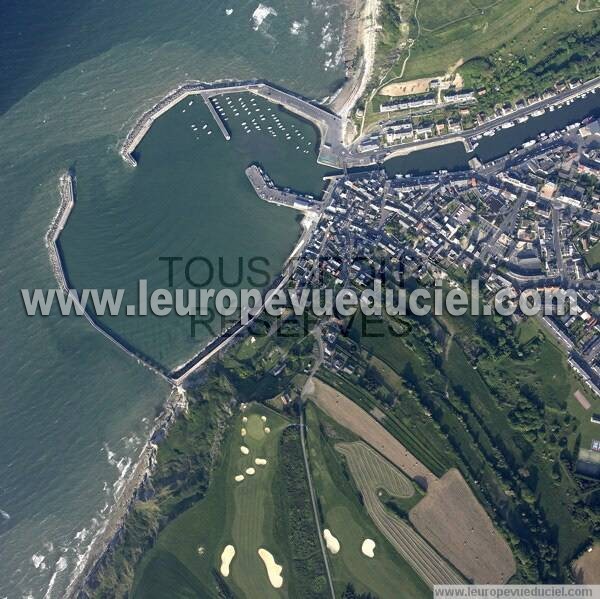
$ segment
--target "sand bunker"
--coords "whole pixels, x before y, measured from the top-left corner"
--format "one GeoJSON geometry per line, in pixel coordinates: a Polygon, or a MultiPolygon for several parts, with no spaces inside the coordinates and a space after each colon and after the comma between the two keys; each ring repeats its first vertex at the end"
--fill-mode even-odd
{"type": "Polygon", "coordinates": [[[366,538],[363,542],[361,548],[362,553],[368,557],[371,558],[375,557],[374,556],[374,550],[376,546],[375,542],[371,539],[366,538]]]}
{"type": "Polygon", "coordinates": [[[262,548],[258,549],[258,553],[265,565],[270,583],[275,588],[280,588],[283,584],[283,579],[281,575],[283,568],[275,562],[273,555],[268,551],[262,548]]]}
{"type": "Polygon", "coordinates": [[[266,416],[262,415],[264,416],[261,416],[261,420],[264,422],[268,421],[267,420],[266,416]]]}
{"type": "Polygon", "coordinates": [[[333,535],[329,529],[323,529],[323,535],[326,542],[327,549],[334,555],[338,553],[340,549],[340,544],[338,539],[333,535]]]}
{"type": "Polygon", "coordinates": [[[240,474],[235,476],[235,480],[236,482],[240,482],[244,480],[244,475],[240,474]]]}
{"type": "Polygon", "coordinates": [[[255,464],[263,466],[267,464],[267,460],[262,458],[256,458],[255,460],[255,464]]]}
{"type": "Polygon", "coordinates": [[[249,448],[245,446],[241,445],[243,446],[240,446],[240,450],[242,454],[247,455],[249,454],[249,448]]]}
{"type": "Polygon", "coordinates": [[[248,419],[247,418],[245,415],[242,419],[242,422],[245,423],[246,423],[248,419]]]}
{"type": "Polygon", "coordinates": [[[230,570],[230,565],[235,555],[235,549],[233,545],[227,545],[224,549],[221,555],[221,561],[220,572],[223,577],[228,577],[230,570]]]}
{"type": "Polygon", "coordinates": [[[269,432],[270,434],[271,430],[269,427],[265,427],[264,430],[264,432],[268,434],[269,432]]]}
{"type": "Polygon", "coordinates": [[[245,428],[242,427],[241,430],[241,435],[242,437],[246,436],[247,432],[245,428]]]}
{"type": "Polygon", "coordinates": [[[255,473],[255,469],[252,467],[250,467],[246,469],[246,474],[250,475],[254,475],[255,473]]]}

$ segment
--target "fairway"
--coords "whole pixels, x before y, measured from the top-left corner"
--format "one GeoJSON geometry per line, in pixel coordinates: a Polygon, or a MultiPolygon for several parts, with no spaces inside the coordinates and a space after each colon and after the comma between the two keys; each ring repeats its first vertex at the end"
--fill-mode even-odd
{"type": "Polygon", "coordinates": [[[287,547],[279,545],[274,534],[275,520],[286,516],[276,513],[272,490],[278,463],[278,446],[282,431],[290,424],[286,419],[261,405],[252,404],[244,410],[236,410],[230,421],[223,445],[223,454],[216,467],[207,496],[180,515],[159,534],[156,544],[146,555],[137,573],[132,596],[137,599],[211,597],[219,597],[218,583],[222,552],[228,544],[235,548],[235,555],[231,561],[227,577],[221,577],[221,585],[225,584],[237,596],[252,599],[264,599],[289,596],[286,574],[289,570],[287,547]],[[265,566],[258,553],[259,547],[268,550],[282,567],[283,586],[277,589],[270,584],[265,566]],[[234,479],[241,474],[245,477],[240,483],[234,479]],[[248,448],[248,453],[242,453],[241,446],[248,448]],[[242,428],[247,433],[242,437],[242,428]]]}

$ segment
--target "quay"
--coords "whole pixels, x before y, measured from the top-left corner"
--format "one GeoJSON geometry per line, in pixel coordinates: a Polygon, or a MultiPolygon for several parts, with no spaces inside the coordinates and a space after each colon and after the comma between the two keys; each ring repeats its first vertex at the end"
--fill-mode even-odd
{"type": "Polygon", "coordinates": [[[308,210],[318,206],[320,203],[311,196],[299,194],[287,188],[282,189],[275,186],[273,182],[260,166],[254,164],[245,169],[245,174],[259,197],[264,200],[271,203],[292,208],[303,211],[308,210]]]}

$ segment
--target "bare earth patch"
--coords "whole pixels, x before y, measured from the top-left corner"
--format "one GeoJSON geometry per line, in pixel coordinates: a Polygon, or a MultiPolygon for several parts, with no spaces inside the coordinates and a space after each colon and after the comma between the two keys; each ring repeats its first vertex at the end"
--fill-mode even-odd
{"type": "Polygon", "coordinates": [[[398,82],[389,84],[382,88],[379,93],[385,96],[401,97],[402,96],[413,95],[426,93],[429,89],[430,82],[436,78],[422,78],[403,82],[398,82]]]}
{"type": "Polygon", "coordinates": [[[573,563],[573,570],[576,583],[588,585],[593,584],[600,584],[600,544],[596,542],[591,551],[587,551],[573,563]]]}
{"type": "Polygon", "coordinates": [[[409,513],[409,519],[421,535],[463,574],[478,584],[502,584],[509,580],[516,571],[515,560],[508,545],[504,539],[495,529],[491,520],[470,489],[457,469],[451,469],[440,479],[431,485],[426,495],[409,513]]]}
{"type": "Polygon", "coordinates": [[[582,391],[577,390],[574,394],[575,398],[585,410],[586,410],[590,409],[591,405],[584,395],[580,392],[582,391]]]}
{"type": "Polygon", "coordinates": [[[367,412],[348,398],[320,380],[314,379],[315,390],[313,399],[316,405],[341,425],[360,437],[411,478],[425,488],[438,479],[431,471],[414,456],[393,436],[367,412]]]}

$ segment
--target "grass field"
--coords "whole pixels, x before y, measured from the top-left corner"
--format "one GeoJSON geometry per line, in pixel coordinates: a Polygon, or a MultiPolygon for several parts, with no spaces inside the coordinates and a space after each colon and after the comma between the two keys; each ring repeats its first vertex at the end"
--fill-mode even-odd
{"type": "MultiPolygon", "coordinates": [[[[365,333],[358,322],[354,323],[351,333],[353,341],[363,347],[363,356],[374,365],[374,357],[394,372],[379,370],[385,385],[395,386],[398,392],[393,406],[404,405],[406,395],[428,410],[433,425],[426,438],[432,447],[448,443],[451,447],[446,459],[459,469],[478,499],[501,528],[517,559],[517,573],[513,581],[564,580],[572,558],[588,540],[597,519],[586,505],[583,485],[575,476],[574,467],[578,446],[585,447],[590,434],[589,411],[585,411],[574,396],[576,390],[582,391],[594,408],[599,403],[585,391],[566,363],[564,354],[552,343],[536,321],[531,319],[515,327],[509,322],[467,318],[439,322],[448,333],[443,344],[437,330],[439,326],[416,324],[408,335],[399,338],[385,332],[385,327],[365,333]]],[[[404,431],[399,428],[393,432],[408,446],[404,431]]],[[[360,383],[350,376],[342,391],[360,383]]],[[[416,445],[410,449],[424,461],[424,455],[416,445]]],[[[332,373],[329,377],[334,381],[341,377],[332,373]]],[[[389,410],[383,423],[388,426],[389,410]]]]}
{"type": "Polygon", "coordinates": [[[430,591],[376,527],[367,514],[354,485],[350,481],[339,455],[332,446],[337,442],[356,440],[355,436],[341,427],[310,402],[306,406],[307,431],[311,471],[318,498],[323,528],[329,528],[340,542],[341,550],[335,555],[328,555],[337,595],[341,594],[350,582],[359,593],[372,593],[381,599],[417,599],[429,597],[430,591]],[[369,559],[361,553],[361,543],[366,538],[371,538],[376,542],[375,558],[369,559]]]}
{"type": "Polygon", "coordinates": [[[595,269],[600,267],[600,242],[593,246],[584,254],[584,258],[587,264],[590,269],[595,269]]]}
{"type": "MultiPolygon", "coordinates": [[[[551,87],[561,79],[590,78],[597,74],[600,55],[598,8],[598,0],[581,0],[577,11],[577,0],[535,0],[525,3],[520,0],[420,0],[414,17],[414,4],[400,0],[386,0],[381,20],[383,32],[380,37],[373,85],[378,88],[392,82],[439,77],[458,69],[466,88],[486,90],[486,94],[478,97],[477,110],[490,112],[495,104],[530,96],[551,87]],[[395,18],[399,11],[403,19],[395,18]]],[[[376,95],[367,108],[365,124],[376,122],[379,103],[386,98],[376,95]]]]}
{"type": "Polygon", "coordinates": [[[442,28],[458,21],[478,14],[481,11],[469,0],[458,0],[444,3],[443,9],[439,8],[442,2],[433,2],[429,0],[419,2],[418,16],[422,29],[426,31],[433,31],[442,28]]]}
{"type": "Polygon", "coordinates": [[[236,414],[225,441],[223,458],[215,473],[206,498],[180,515],[161,532],[154,547],[147,553],[137,571],[132,597],[141,599],[191,597],[218,597],[218,587],[221,552],[228,543],[235,547],[236,553],[231,564],[230,576],[221,580],[236,596],[260,599],[289,595],[287,575],[290,570],[288,548],[279,544],[274,533],[274,518],[286,516],[277,513],[275,500],[271,491],[278,464],[278,444],[283,430],[289,423],[286,419],[261,406],[253,404],[246,412],[236,414]],[[265,568],[257,552],[260,547],[267,548],[283,568],[284,586],[280,589],[274,589],[269,582],[265,568]],[[267,459],[266,466],[255,465],[255,458],[267,459]],[[242,472],[246,478],[241,482],[235,482],[234,477],[242,472]],[[250,451],[248,455],[241,454],[240,445],[247,446],[250,451]],[[251,467],[257,472],[252,476],[246,475],[245,470],[251,467]],[[241,436],[241,427],[247,430],[246,436],[241,436]],[[265,426],[270,427],[271,433],[264,433],[265,426]],[[247,423],[242,423],[242,416],[247,416],[247,423]],[[266,424],[261,420],[262,415],[267,418],[266,424]]]}
{"type": "Polygon", "coordinates": [[[487,3],[488,8],[474,9],[470,2],[457,2],[446,0],[420,0],[418,14],[424,28],[413,49],[404,77],[409,79],[445,73],[450,66],[461,60],[465,63],[474,58],[487,58],[497,53],[501,61],[518,68],[518,58],[524,56],[529,65],[540,63],[556,49],[557,42],[574,30],[592,26],[595,15],[576,13],[576,2],[564,2],[560,0],[534,0],[525,4],[520,0],[505,0],[487,3]],[[447,19],[448,26],[440,28],[446,15],[453,17],[447,19]]]}

